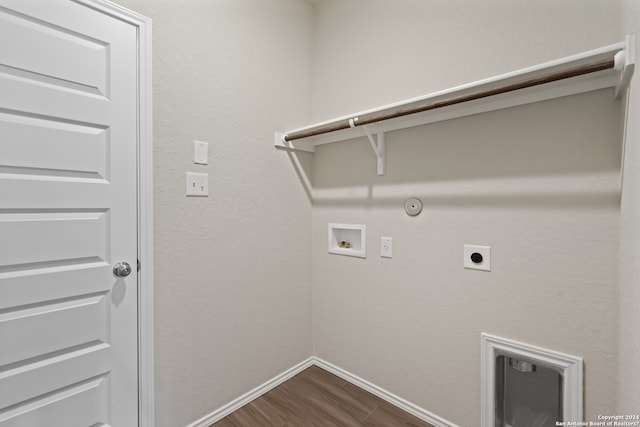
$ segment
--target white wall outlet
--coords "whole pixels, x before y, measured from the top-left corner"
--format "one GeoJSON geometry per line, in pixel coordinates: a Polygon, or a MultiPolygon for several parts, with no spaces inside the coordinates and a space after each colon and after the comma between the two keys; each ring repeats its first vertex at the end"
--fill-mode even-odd
{"type": "Polygon", "coordinates": [[[194,163],[197,164],[208,165],[208,144],[209,143],[195,140],[194,143],[194,163]]]}
{"type": "Polygon", "coordinates": [[[464,268],[485,271],[491,271],[491,246],[468,245],[464,245],[464,268]]]}
{"type": "Polygon", "coordinates": [[[186,195],[189,196],[204,197],[208,197],[209,192],[208,177],[208,173],[194,173],[186,172],[186,195]]]}
{"type": "Polygon", "coordinates": [[[390,237],[381,237],[381,244],[380,255],[381,257],[392,258],[392,238],[390,237]]]}

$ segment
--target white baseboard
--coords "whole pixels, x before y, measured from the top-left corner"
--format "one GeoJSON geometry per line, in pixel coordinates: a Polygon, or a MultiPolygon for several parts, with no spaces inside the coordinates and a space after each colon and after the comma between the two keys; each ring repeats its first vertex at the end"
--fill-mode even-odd
{"type": "Polygon", "coordinates": [[[313,358],[309,358],[271,379],[245,394],[207,415],[188,425],[187,427],[206,427],[220,420],[238,409],[254,400],[314,364],[313,358]]]}
{"type": "Polygon", "coordinates": [[[315,365],[367,391],[399,408],[436,427],[459,427],[450,422],[367,381],[355,375],[317,357],[311,357],[291,368],[211,413],[188,425],[187,427],[206,427],[218,421],[286,381],[310,366],[315,365]]]}
{"type": "Polygon", "coordinates": [[[411,414],[420,419],[437,427],[458,427],[457,425],[434,414],[408,401],[397,396],[392,393],[361,378],[330,363],[316,357],[312,357],[313,364],[330,372],[386,401],[402,410],[411,414]]]}

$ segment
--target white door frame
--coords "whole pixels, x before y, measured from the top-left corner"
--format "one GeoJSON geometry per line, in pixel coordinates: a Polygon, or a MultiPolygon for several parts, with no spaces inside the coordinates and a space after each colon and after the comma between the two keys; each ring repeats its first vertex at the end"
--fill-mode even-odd
{"type": "Polygon", "coordinates": [[[138,277],[138,381],[139,427],[154,427],[154,347],[153,308],[153,205],[152,132],[152,20],[107,0],[73,0],[79,3],[105,14],[126,22],[137,28],[137,38],[138,64],[137,73],[138,89],[137,98],[138,102],[137,133],[138,156],[137,163],[138,213],[138,258],[140,265],[138,277]]]}

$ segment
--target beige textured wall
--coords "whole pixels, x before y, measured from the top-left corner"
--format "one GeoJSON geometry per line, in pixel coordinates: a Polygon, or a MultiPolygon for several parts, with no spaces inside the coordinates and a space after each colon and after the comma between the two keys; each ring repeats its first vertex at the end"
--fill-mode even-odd
{"type": "MultiPolygon", "coordinates": [[[[586,373],[586,414],[589,419],[616,412],[618,345],[618,264],[620,193],[619,189],[620,155],[619,105],[614,103],[611,89],[589,93],[387,134],[387,175],[376,177],[374,157],[365,139],[320,147],[313,160],[313,250],[314,342],[315,354],[463,427],[479,425],[480,335],[483,331],[584,357],[586,373]],[[327,254],[327,226],[329,222],[367,224],[368,254],[366,260],[327,254]],[[492,245],[492,273],[462,269],[462,252],[464,243],[492,245]],[[426,206],[420,217],[410,218],[403,212],[402,201],[409,196],[419,196],[426,206]],[[379,258],[379,236],[393,237],[394,259],[379,258]]],[[[321,120],[486,77],[621,41],[620,2],[574,0],[446,1],[325,0],[316,7],[315,119],[321,120]]]]}
{"type": "Polygon", "coordinates": [[[316,120],[327,119],[477,80],[619,41],[620,13],[620,0],[485,0],[322,0],[316,8],[315,107],[316,120]]]}
{"type": "Polygon", "coordinates": [[[216,409],[312,355],[311,333],[310,244],[311,205],[286,154],[273,149],[273,131],[306,124],[311,118],[311,93],[312,7],[298,0],[117,0],[121,5],[153,18],[155,233],[155,305],[156,427],[181,427],[216,409]],[[185,198],[185,171],[209,172],[210,198],[185,198]],[[193,139],[209,141],[210,165],[193,165],[193,139]]]}
{"type": "MultiPolygon", "coordinates": [[[[640,238],[639,218],[640,214],[640,80],[637,64],[635,74],[632,80],[629,102],[628,119],[626,138],[625,172],[621,206],[620,267],[620,331],[618,412],[622,414],[637,414],[640,410],[640,371],[639,367],[640,355],[640,238]]],[[[640,3],[636,0],[623,0],[622,21],[623,33],[640,33],[640,3]]],[[[640,49],[636,48],[636,65],[640,60],[640,49]]],[[[635,43],[640,43],[637,38],[635,43]]]]}

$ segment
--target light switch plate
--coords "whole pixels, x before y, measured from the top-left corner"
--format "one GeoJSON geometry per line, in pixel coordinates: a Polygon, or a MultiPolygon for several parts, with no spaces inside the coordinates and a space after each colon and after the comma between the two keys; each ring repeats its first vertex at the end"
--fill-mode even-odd
{"type": "Polygon", "coordinates": [[[208,165],[208,144],[209,143],[195,140],[194,143],[194,163],[197,164],[208,165]]]}
{"type": "Polygon", "coordinates": [[[204,197],[208,197],[208,173],[194,173],[186,172],[186,195],[189,196],[204,197]]]}
{"type": "Polygon", "coordinates": [[[472,269],[484,271],[491,271],[491,246],[469,245],[464,245],[464,257],[463,264],[465,269],[472,269]]]}

